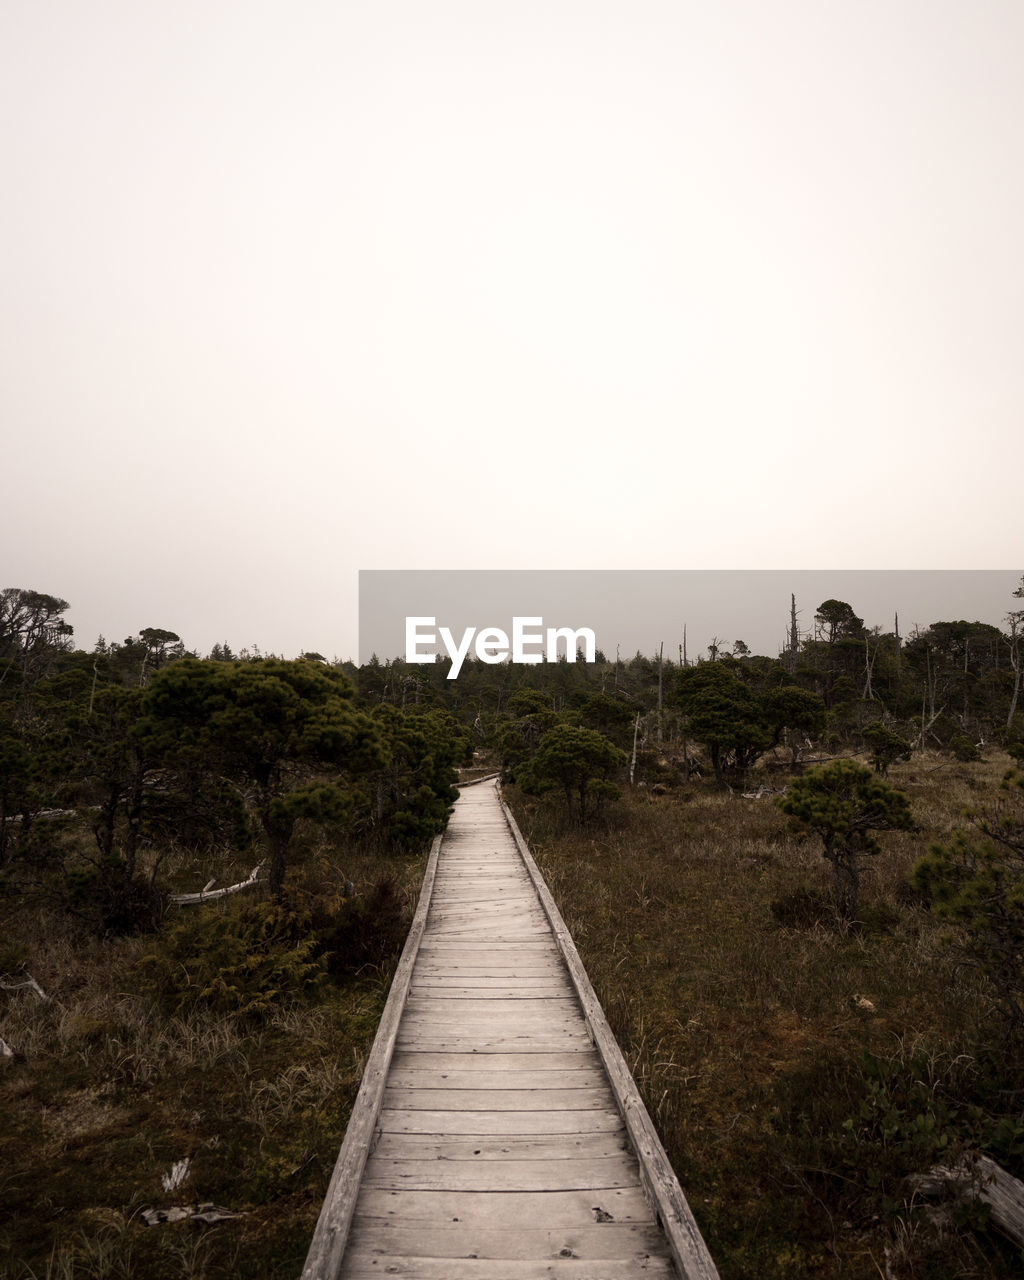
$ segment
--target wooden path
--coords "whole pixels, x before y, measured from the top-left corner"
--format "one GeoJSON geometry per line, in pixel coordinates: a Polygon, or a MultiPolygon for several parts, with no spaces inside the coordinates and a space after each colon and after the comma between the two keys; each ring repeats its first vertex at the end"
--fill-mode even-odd
{"type": "Polygon", "coordinates": [[[554,904],[524,843],[491,782],[464,789],[443,837],[434,842],[420,902],[303,1272],[303,1280],[352,1280],[391,1275],[427,1280],[525,1280],[537,1277],[614,1280],[637,1276],[716,1280],[714,1267],[554,904]]]}

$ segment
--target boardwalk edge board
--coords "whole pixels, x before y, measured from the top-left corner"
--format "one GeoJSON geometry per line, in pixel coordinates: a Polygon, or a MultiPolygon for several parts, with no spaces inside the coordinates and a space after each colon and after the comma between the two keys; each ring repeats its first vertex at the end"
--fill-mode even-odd
{"type": "Polygon", "coordinates": [[[337,1275],[345,1248],[365,1165],[372,1147],[398,1031],[399,1022],[404,1011],[413,971],[429,910],[443,833],[434,838],[428,858],[419,900],[372,1047],[302,1272],[302,1280],[324,1280],[337,1275]]]}
{"type": "Polygon", "coordinates": [[[605,1067],[616,1102],[637,1155],[644,1192],[665,1233],[682,1280],[720,1280],[719,1275],[677,1179],[566,926],[509,807],[502,800],[502,808],[510,830],[548,918],[582,1006],[593,1041],[605,1067]]]}

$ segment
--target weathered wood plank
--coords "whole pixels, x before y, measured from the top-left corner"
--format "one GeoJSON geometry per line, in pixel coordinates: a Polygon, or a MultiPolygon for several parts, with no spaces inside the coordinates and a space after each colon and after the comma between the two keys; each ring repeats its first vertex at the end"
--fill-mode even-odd
{"type": "MultiPolygon", "coordinates": [[[[475,906],[456,904],[446,905],[432,914],[430,922],[432,929],[446,930],[452,926],[493,927],[500,933],[535,924],[546,929],[547,924],[542,913],[535,904],[531,906],[511,903],[505,906],[488,903],[475,906]]],[[[548,936],[542,932],[541,937],[548,936]]]]}
{"type": "Polygon", "coordinates": [[[666,1280],[676,1275],[668,1258],[649,1257],[624,1260],[584,1260],[565,1258],[553,1262],[516,1260],[502,1260],[499,1267],[491,1259],[410,1257],[354,1254],[346,1261],[345,1280],[358,1280],[385,1275],[403,1277],[407,1280],[549,1280],[554,1276],[575,1280],[634,1280],[639,1275],[666,1280]]]}
{"type": "Polygon", "coordinates": [[[407,1134],[383,1133],[378,1140],[374,1153],[380,1160],[421,1160],[428,1156],[438,1161],[464,1161],[477,1163],[495,1160],[552,1160],[590,1158],[608,1159],[631,1151],[623,1133],[599,1133],[593,1134],[561,1135],[455,1135],[446,1137],[434,1134],[407,1134]]]}
{"type": "Polygon", "coordinates": [[[527,1068],[493,1070],[484,1072],[458,1068],[430,1069],[415,1066],[399,1067],[393,1063],[388,1079],[388,1086],[396,1089],[435,1090],[544,1090],[607,1087],[607,1079],[600,1067],[593,1063],[585,1069],[565,1070],[531,1070],[527,1068]]]}
{"type": "Polygon", "coordinates": [[[470,910],[480,907],[482,909],[495,906],[497,898],[501,898],[501,905],[536,905],[535,897],[529,894],[529,883],[517,881],[514,889],[510,886],[505,893],[499,894],[496,886],[493,882],[486,885],[488,892],[485,898],[470,897],[463,903],[461,899],[462,890],[468,893],[472,890],[479,892],[482,884],[474,879],[472,886],[459,878],[450,878],[444,883],[441,894],[435,899],[434,909],[439,912],[451,905],[461,905],[470,910]]]}
{"type": "Polygon", "coordinates": [[[427,1110],[448,1109],[468,1112],[529,1111],[587,1111],[614,1107],[614,1100],[606,1082],[593,1088],[535,1089],[501,1088],[495,1089],[419,1089],[391,1086],[390,1081],[384,1092],[383,1106],[393,1110],[427,1110]]]}
{"type": "MultiPolygon", "coordinates": [[[[502,1053],[425,1053],[396,1051],[392,1060],[392,1070],[416,1069],[430,1072],[456,1070],[478,1074],[493,1072],[505,1073],[555,1071],[580,1071],[592,1069],[597,1065],[591,1048],[583,1050],[547,1053],[518,1054],[502,1053]]],[[[601,1078],[606,1079],[602,1070],[601,1078]]]]}
{"type": "Polygon", "coordinates": [[[435,1110],[382,1110],[379,1117],[379,1126],[382,1133],[427,1133],[441,1135],[570,1135],[601,1132],[620,1132],[622,1124],[619,1112],[610,1108],[605,1110],[465,1112],[439,1108],[435,1110]]]}
{"type": "Polygon", "coordinates": [[[512,979],[541,983],[552,978],[567,979],[565,967],[553,959],[531,958],[484,961],[484,957],[455,953],[446,959],[430,958],[420,959],[414,972],[414,980],[421,978],[440,978],[445,980],[463,978],[495,979],[494,985],[512,979]]]}
{"type": "Polygon", "coordinates": [[[418,963],[414,971],[413,986],[425,982],[429,985],[442,987],[447,986],[453,987],[474,986],[480,988],[500,988],[511,985],[523,987],[540,987],[561,984],[570,995],[574,994],[566,970],[552,963],[543,966],[535,961],[525,963],[523,972],[517,974],[515,965],[510,963],[504,966],[504,972],[493,973],[485,972],[468,974],[458,969],[453,970],[451,964],[441,965],[434,961],[418,963]]]}
{"type": "Polygon", "coordinates": [[[582,1048],[593,1043],[585,1032],[576,1033],[547,1034],[542,1037],[536,1034],[494,1033],[474,1035],[450,1033],[439,1030],[435,1033],[415,1028],[401,1029],[395,1046],[403,1050],[435,1052],[521,1052],[552,1053],[571,1047],[582,1048]]]}
{"type": "MultiPolygon", "coordinates": [[[[486,1036],[504,1032],[512,1020],[507,1009],[501,1014],[475,1010],[467,1011],[466,1017],[460,1017],[457,1011],[447,1010],[434,1012],[421,1006],[409,1013],[404,1021],[403,1034],[428,1033],[455,1033],[464,1037],[478,1034],[486,1036]]],[[[520,1036],[533,1034],[555,1036],[577,1030],[576,1016],[526,1006],[514,1019],[515,1030],[520,1036]]],[[[586,1032],[578,1031],[579,1036],[584,1036],[586,1032]]]]}
{"type": "Polygon", "coordinates": [[[508,1192],[586,1190],[596,1192],[614,1188],[640,1186],[636,1159],[619,1154],[609,1158],[550,1160],[495,1160],[484,1162],[431,1159],[405,1160],[380,1158],[376,1156],[367,1165],[363,1175],[363,1189],[442,1191],[467,1191],[508,1192]]]}
{"type": "MultiPolygon", "coordinates": [[[[564,989],[558,986],[546,986],[546,987],[522,989],[515,987],[490,988],[492,993],[506,1002],[541,1002],[548,999],[556,999],[564,994],[564,989]]],[[[479,996],[481,989],[472,987],[444,988],[429,986],[418,986],[415,992],[426,1000],[443,996],[459,1001],[471,1001],[479,996]]]]}
{"type": "Polygon", "coordinates": [[[431,920],[431,928],[443,936],[457,930],[491,930],[491,934],[486,936],[507,938],[515,934],[533,935],[543,938],[549,935],[550,930],[540,910],[514,907],[504,911],[492,908],[460,909],[452,907],[438,912],[431,920]]]}
{"type": "MultiPolygon", "coordinates": [[[[477,1018],[483,1019],[498,1018],[507,1021],[511,1015],[507,996],[494,996],[487,992],[477,992],[473,995],[453,996],[450,991],[441,996],[429,996],[413,987],[406,1000],[406,1008],[412,1017],[421,1015],[441,1021],[450,1018],[464,1025],[477,1018]]],[[[535,998],[522,1009],[515,1009],[515,1020],[531,1025],[542,1019],[546,1023],[574,1021],[580,1017],[580,1005],[570,988],[568,995],[561,989],[556,996],[548,996],[546,1001],[535,998]]]]}
{"type": "Polygon", "coordinates": [[[463,992],[470,991],[477,1000],[509,1000],[505,992],[512,991],[538,1000],[551,991],[554,997],[576,996],[566,974],[557,972],[513,974],[473,974],[445,972],[441,973],[425,973],[418,968],[413,976],[409,995],[421,996],[428,992],[435,992],[439,999],[447,996],[453,1000],[460,1000],[463,992]]]}
{"type": "MultiPolygon", "coordinates": [[[[445,992],[437,996],[426,996],[411,983],[406,1006],[412,1011],[429,1008],[430,1012],[442,1014],[448,1012],[462,1016],[470,1016],[475,1012],[489,1013],[503,1011],[506,1017],[510,1014],[506,998],[482,989],[468,999],[445,992]]],[[[567,984],[559,989],[559,994],[538,1002],[538,1008],[546,1008],[561,1016],[566,1013],[578,1018],[580,1011],[579,1002],[571,986],[567,984]]],[[[515,1010],[515,1017],[528,1015],[530,1009],[515,1010]]]]}
{"type": "Polygon", "coordinates": [[[489,873],[481,872],[453,874],[450,869],[442,875],[434,905],[440,908],[453,899],[460,900],[467,894],[467,902],[502,900],[530,902],[535,900],[529,878],[519,867],[514,874],[505,874],[498,868],[492,866],[489,873]],[[481,893],[485,895],[483,899],[478,898],[481,893]]]}
{"type": "Polygon", "coordinates": [[[552,940],[550,936],[533,942],[525,949],[514,943],[502,943],[496,939],[492,944],[485,941],[468,944],[460,944],[432,937],[425,941],[422,950],[423,957],[431,957],[438,954],[445,955],[455,951],[464,951],[471,955],[498,958],[505,953],[512,953],[515,958],[531,955],[550,959],[562,960],[556,948],[552,947],[552,940]]]}
{"type": "Polygon", "coordinates": [[[610,1257],[640,1259],[664,1248],[664,1237],[657,1226],[617,1223],[557,1228],[539,1228],[520,1223],[513,1227],[474,1227],[469,1230],[462,1223],[431,1227],[420,1222],[410,1227],[399,1223],[365,1219],[357,1212],[352,1225],[350,1244],[357,1253],[446,1258],[454,1257],[458,1248],[464,1248],[466,1256],[496,1260],[561,1260],[567,1258],[591,1260],[610,1257]]]}
{"type": "Polygon", "coordinates": [[[439,922],[433,926],[439,934],[453,940],[468,941],[522,943],[545,937],[548,931],[542,924],[513,921],[500,925],[495,922],[473,922],[448,920],[439,922]]]}
{"type": "Polygon", "coordinates": [[[406,1227],[421,1225],[429,1227],[458,1223],[465,1227],[509,1228],[518,1225],[534,1228],[579,1228],[610,1223],[651,1225],[650,1207],[639,1188],[616,1188],[597,1194],[585,1191],[501,1193],[495,1192],[468,1192],[464,1193],[372,1190],[360,1199],[359,1212],[362,1221],[393,1222],[406,1227]]]}
{"type": "Polygon", "coordinates": [[[483,947],[476,949],[478,943],[474,940],[455,945],[443,952],[435,952],[421,958],[416,974],[447,974],[453,976],[469,975],[502,977],[567,975],[565,968],[552,954],[541,955],[531,950],[520,954],[490,951],[483,947]]]}

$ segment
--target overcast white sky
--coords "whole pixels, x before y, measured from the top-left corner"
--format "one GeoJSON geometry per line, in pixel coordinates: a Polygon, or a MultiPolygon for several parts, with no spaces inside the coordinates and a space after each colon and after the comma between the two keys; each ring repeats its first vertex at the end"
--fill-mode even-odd
{"type": "Polygon", "coordinates": [[[0,9],[0,421],[4,435],[0,583],[64,596],[81,647],[159,625],[205,653],[217,640],[284,653],[356,654],[357,569],[1011,568],[1020,561],[1024,306],[1024,6],[1017,0],[431,0],[5,0],[0,9]]]}

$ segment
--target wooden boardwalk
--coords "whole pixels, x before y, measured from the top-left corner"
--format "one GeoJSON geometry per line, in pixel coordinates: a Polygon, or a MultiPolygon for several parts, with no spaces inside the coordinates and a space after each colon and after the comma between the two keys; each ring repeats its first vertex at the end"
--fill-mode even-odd
{"type": "Polygon", "coordinates": [[[421,900],[303,1273],[303,1280],[352,1280],[391,1275],[429,1280],[520,1280],[542,1276],[605,1280],[639,1276],[713,1280],[716,1273],[562,922],[531,858],[491,783],[464,788],[443,838],[434,842],[421,900]]]}

